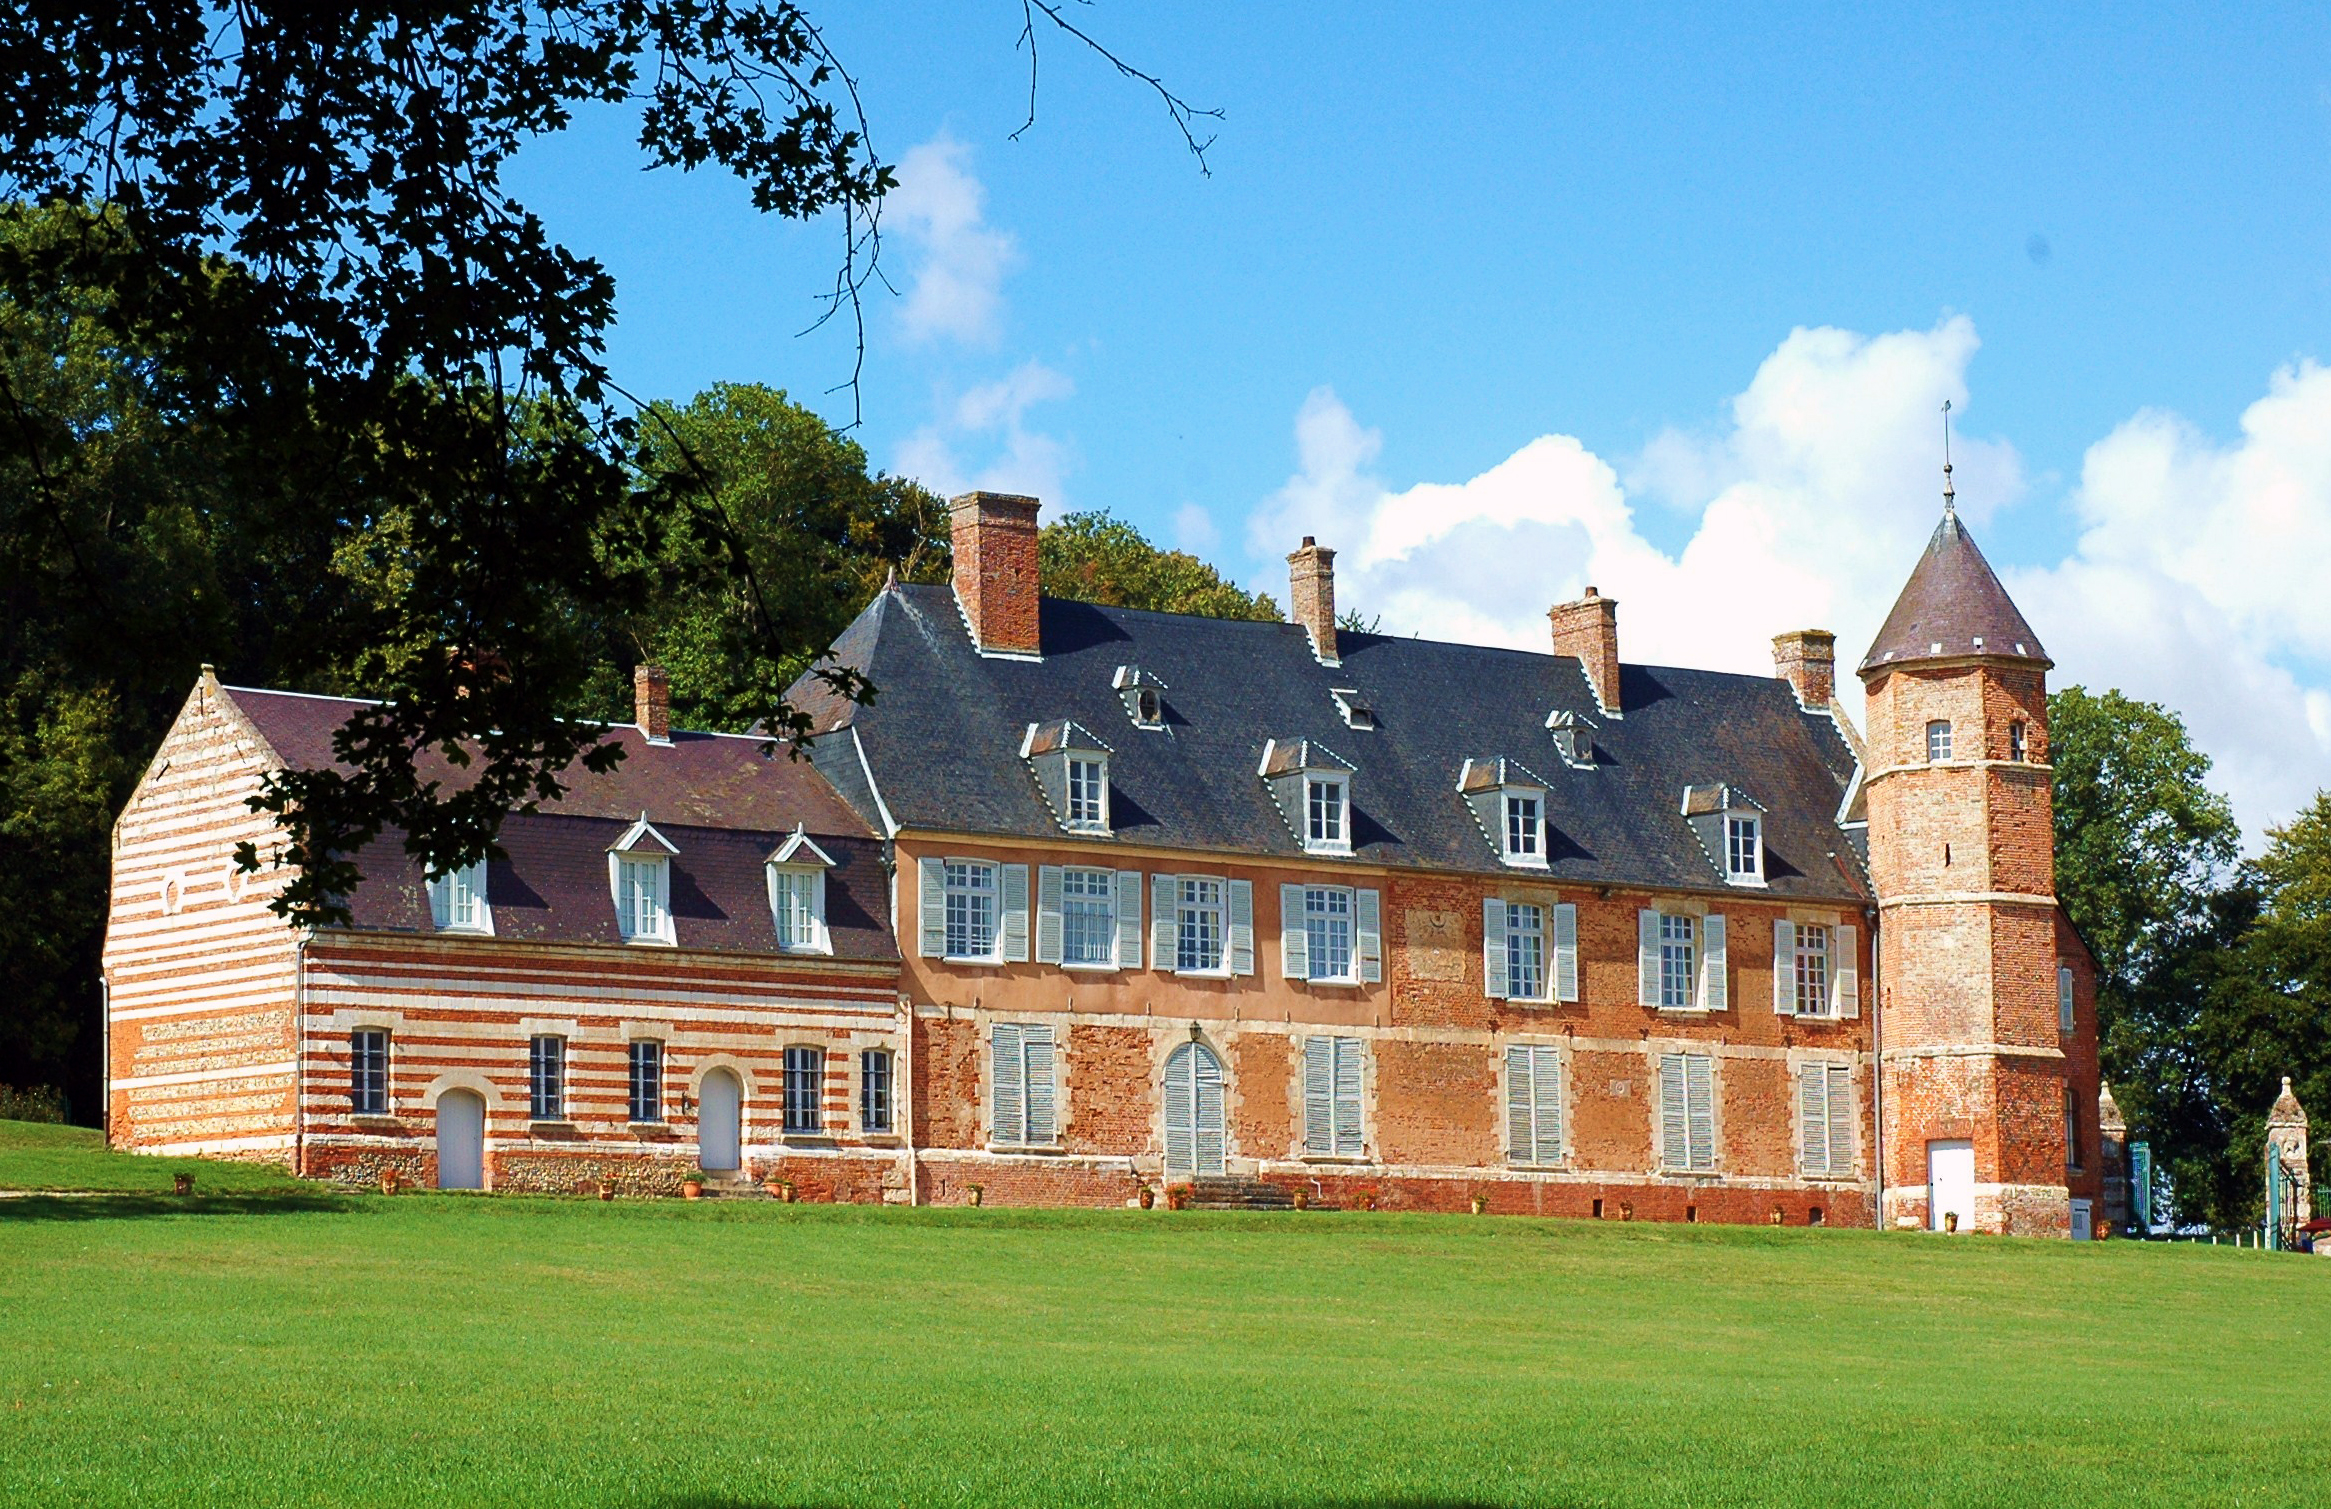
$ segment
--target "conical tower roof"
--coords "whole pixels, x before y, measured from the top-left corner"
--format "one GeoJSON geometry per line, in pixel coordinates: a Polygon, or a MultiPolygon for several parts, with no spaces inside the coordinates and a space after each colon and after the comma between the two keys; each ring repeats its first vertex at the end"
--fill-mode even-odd
{"type": "Polygon", "coordinates": [[[2044,668],[2053,664],[1953,509],[1948,508],[1858,670],[1865,677],[1912,662],[1972,656],[2031,661],[2044,668]]]}
{"type": "Polygon", "coordinates": [[[2290,1078],[2286,1076],[2282,1078],[2281,1092],[2271,1109],[2266,1122],[2269,1128],[2287,1126],[2306,1127],[2308,1120],[2293,1091],[2290,1078]]]}

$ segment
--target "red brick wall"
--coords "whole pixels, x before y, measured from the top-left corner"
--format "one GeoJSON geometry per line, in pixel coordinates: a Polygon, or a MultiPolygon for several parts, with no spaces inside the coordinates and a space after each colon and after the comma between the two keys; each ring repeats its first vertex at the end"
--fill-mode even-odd
{"type": "Polygon", "coordinates": [[[1067,1076],[1069,1117],[1061,1130],[1063,1147],[1072,1152],[1129,1156],[1151,1152],[1158,1097],[1153,1069],[1157,1038],[1153,1030],[1074,1025],[1067,1032],[1067,1076]]]}
{"type": "Polygon", "coordinates": [[[968,1018],[941,1018],[918,1015],[915,1021],[915,1079],[913,1094],[915,1139],[918,1146],[969,1149],[983,1145],[981,1040],[976,1023],[968,1018]]]}
{"type": "Polygon", "coordinates": [[[1297,1135],[1293,1103],[1293,1045],[1289,1038],[1277,1034],[1244,1033],[1229,1040],[1230,1085],[1228,1112],[1231,1141],[1235,1152],[1248,1157],[1283,1158],[1294,1154],[1297,1135]]]}
{"type": "Polygon", "coordinates": [[[1379,1040],[1376,1055],[1377,1113],[1373,1136],[1382,1162],[1397,1164],[1494,1166],[1502,1161],[1498,1063],[1485,1045],[1379,1040]]]}
{"type": "Polygon", "coordinates": [[[1648,1170],[1654,1163],[1651,1126],[1657,1086],[1649,1076],[1647,1059],[1640,1053],[1575,1051],[1571,1056],[1571,1143],[1576,1167],[1617,1172],[1648,1170]]]}
{"type": "Polygon", "coordinates": [[[1038,601],[1038,503],[1037,499],[976,491],[951,502],[954,588],[976,642],[985,649],[1034,654],[1039,650],[1038,601]]]}

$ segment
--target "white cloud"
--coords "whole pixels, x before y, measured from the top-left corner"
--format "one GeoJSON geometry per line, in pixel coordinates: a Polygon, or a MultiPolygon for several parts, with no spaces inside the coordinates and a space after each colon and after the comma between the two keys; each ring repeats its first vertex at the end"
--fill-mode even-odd
{"type": "Polygon", "coordinates": [[[1219,542],[1219,531],[1211,514],[1204,506],[1196,503],[1187,503],[1176,511],[1173,521],[1175,548],[1202,556],[1210,553],[1219,542]]]}
{"type": "Polygon", "coordinates": [[[1054,509],[1065,502],[1064,479],[1073,466],[1073,451],[1063,440],[1028,427],[1024,419],[1033,406],[1072,397],[1075,388],[1069,377],[1033,359],[1021,363],[1001,380],[973,387],[938,405],[942,417],[906,436],[897,453],[894,469],[947,496],[975,488],[1038,496],[1054,509]]]}
{"type": "Polygon", "coordinates": [[[923,341],[943,337],[965,342],[988,343],[997,336],[1002,280],[1019,258],[1013,237],[985,224],[985,188],[970,170],[971,149],[945,132],[909,150],[898,162],[897,185],[882,203],[884,229],[904,238],[917,255],[912,280],[904,295],[900,324],[910,340],[923,341]]]}
{"type": "MultiPolygon", "coordinates": [[[[1392,490],[1372,471],[1383,441],[1325,388],[1310,394],[1296,417],[1297,471],[1249,521],[1255,556],[1275,563],[1305,533],[1339,549],[1339,601],[1381,617],[1387,631],[1535,648],[1547,643],[1546,609],[1591,584],[1621,601],[1621,642],[1627,659],[1770,674],[1770,636],[1816,625],[1838,631],[1849,700],[1856,700],[1850,669],[1893,601],[1939,513],[1939,405],[1949,398],[1958,419],[1970,409],[1965,370],[1979,345],[1971,322],[1955,317],[1929,329],[1869,337],[1834,329],[1797,329],[1777,347],[1710,433],[1665,432],[1621,469],[1566,435],[1543,435],[1474,479],[1392,490]],[[1674,556],[1646,540],[1635,511],[1644,497],[1697,519],[1695,532],[1674,556]]],[[[2284,372],[2244,417],[2242,441],[2222,448],[2170,416],[2141,414],[2091,449],[2073,504],[2086,528],[2074,556],[2053,566],[2002,572],[2058,665],[2053,681],[2116,687],[2181,711],[2253,836],[2331,780],[2331,596],[2313,583],[2331,556],[2331,372],[2310,365],[2284,372]]],[[[1957,429],[1953,441],[1960,509],[1999,562],[2025,485],[2014,447],[1957,429]]]]}

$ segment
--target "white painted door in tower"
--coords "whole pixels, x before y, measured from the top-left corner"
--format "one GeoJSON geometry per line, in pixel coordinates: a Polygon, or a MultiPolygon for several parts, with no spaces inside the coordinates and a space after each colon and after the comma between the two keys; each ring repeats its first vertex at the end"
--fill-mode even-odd
{"type": "Polygon", "coordinates": [[[1219,1059],[1203,1044],[1192,1042],[1179,1046],[1168,1059],[1164,1081],[1165,1167],[1168,1176],[1218,1176],[1226,1171],[1226,1134],[1222,1068],[1219,1059]]]}
{"type": "Polygon", "coordinates": [[[699,1167],[710,1172],[731,1172],[741,1165],[741,1084],[735,1075],[726,1069],[714,1069],[703,1076],[698,1095],[699,1167]]]}
{"type": "Polygon", "coordinates": [[[483,1145],[485,1106],[482,1097],[469,1090],[448,1090],[440,1096],[436,1108],[437,1187],[444,1189],[483,1189],[483,1145]]]}
{"type": "Polygon", "coordinates": [[[1975,1166],[1972,1142],[1963,1138],[1928,1142],[1928,1201],[1930,1228],[1936,1230],[1954,1229],[1945,1216],[1956,1215],[1955,1229],[1962,1233],[1973,1231],[1975,1166]]]}

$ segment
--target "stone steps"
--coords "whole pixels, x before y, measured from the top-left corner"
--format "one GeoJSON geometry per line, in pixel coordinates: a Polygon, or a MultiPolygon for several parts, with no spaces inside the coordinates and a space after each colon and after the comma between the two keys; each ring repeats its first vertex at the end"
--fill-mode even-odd
{"type": "Polygon", "coordinates": [[[1191,1194],[1188,1208],[1208,1210],[1286,1211],[1294,1208],[1293,1194],[1286,1187],[1256,1178],[1218,1177],[1191,1180],[1191,1194]]]}

